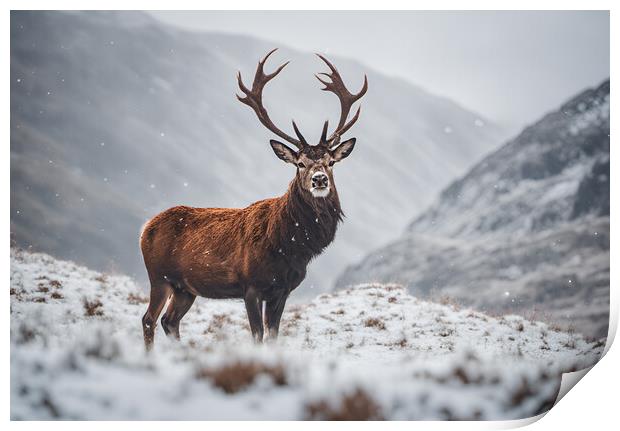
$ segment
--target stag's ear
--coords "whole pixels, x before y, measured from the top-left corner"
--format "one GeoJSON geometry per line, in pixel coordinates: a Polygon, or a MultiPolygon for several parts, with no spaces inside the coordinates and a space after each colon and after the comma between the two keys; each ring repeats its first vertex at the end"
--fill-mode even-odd
{"type": "Polygon", "coordinates": [[[288,163],[295,164],[297,160],[297,156],[296,152],[284,144],[274,140],[270,140],[271,147],[276,155],[282,160],[288,163]]]}
{"type": "Polygon", "coordinates": [[[356,138],[352,138],[337,146],[332,152],[332,156],[333,160],[337,162],[347,157],[353,150],[356,142],[356,138]]]}

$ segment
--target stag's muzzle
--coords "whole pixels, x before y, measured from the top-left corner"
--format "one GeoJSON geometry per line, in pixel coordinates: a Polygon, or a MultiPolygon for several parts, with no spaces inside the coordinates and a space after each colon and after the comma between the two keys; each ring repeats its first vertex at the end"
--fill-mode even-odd
{"type": "Polygon", "coordinates": [[[319,171],[314,173],[311,178],[311,191],[314,197],[326,197],[329,193],[329,177],[323,172],[319,171]]]}

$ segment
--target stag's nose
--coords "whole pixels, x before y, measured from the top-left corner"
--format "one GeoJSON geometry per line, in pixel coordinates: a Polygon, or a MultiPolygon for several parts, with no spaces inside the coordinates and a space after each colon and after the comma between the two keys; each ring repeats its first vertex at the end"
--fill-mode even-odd
{"type": "Polygon", "coordinates": [[[311,181],[312,179],[312,186],[313,188],[317,188],[319,189],[328,187],[329,183],[329,179],[327,175],[325,173],[321,172],[317,172],[312,175],[311,181]]]}

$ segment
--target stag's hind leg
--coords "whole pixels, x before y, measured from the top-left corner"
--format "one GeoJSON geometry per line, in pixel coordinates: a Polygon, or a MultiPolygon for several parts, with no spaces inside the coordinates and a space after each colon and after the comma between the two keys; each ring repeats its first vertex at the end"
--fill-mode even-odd
{"type": "Polygon", "coordinates": [[[196,297],[196,296],[182,289],[175,289],[171,300],[161,320],[162,326],[167,336],[171,336],[180,341],[179,325],[181,320],[191,307],[196,297]]]}
{"type": "Polygon", "coordinates": [[[157,320],[166,302],[172,293],[172,286],[167,282],[161,282],[155,283],[151,282],[150,301],[146,312],[142,319],[143,332],[145,345],[147,351],[152,349],[154,338],[154,332],[157,320]]]}

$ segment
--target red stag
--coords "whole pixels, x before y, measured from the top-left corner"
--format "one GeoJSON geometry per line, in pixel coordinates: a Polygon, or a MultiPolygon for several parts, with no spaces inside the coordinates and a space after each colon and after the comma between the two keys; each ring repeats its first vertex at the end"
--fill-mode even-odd
{"type": "Polygon", "coordinates": [[[263,105],[262,92],[266,84],[281,72],[288,62],[282,65],[269,75],[263,71],[264,63],[275,49],[259,61],[251,90],[245,86],[239,72],[237,76],[239,87],[244,96],[236,95],[239,100],[253,109],[261,123],[274,134],[296,147],[297,151],[276,140],[270,140],[271,148],[281,160],[296,166],[296,174],[284,196],[259,201],[243,209],[174,207],[157,215],[145,224],[140,237],[140,244],[151,285],[149,306],[142,320],[145,345],[149,349],[153,346],[155,323],[166,302],[170,300],[161,322],[165,333],[178,339],[180,322],[198,296],[209,298],[244,298],[252,334],[257,343],[263,341],[264,324],[270,338],[276,338],[282,313],[288,296],[305,278],[306,268],[312,258],[320,254],[334,239],[337,227],[343,216],[332,173],[333,165],[348,156],[354,148],[355,137],[340,143],[340,138],[359,118],[360,109],[347,121],[352,105],[367,92],[366,76],[361,91],[355,95],[348,91],[338,71],[326,58],[317,54],[331,71],[315,76],[325,85],[324,90],[336,93],[341,105],[340,119],[335,131],[328,136],[328,121],[324,124],[319,145],[308,145],[294,121],[293,126],[297,138],[290,136],[275,126],[263,105]],[[263,324],[263,300],[265,316],[263,324]]]}

